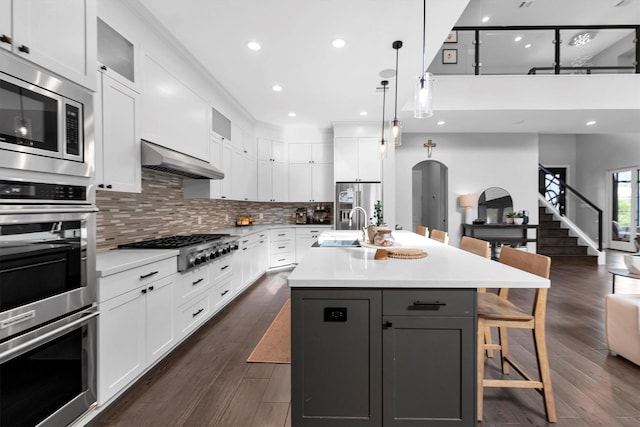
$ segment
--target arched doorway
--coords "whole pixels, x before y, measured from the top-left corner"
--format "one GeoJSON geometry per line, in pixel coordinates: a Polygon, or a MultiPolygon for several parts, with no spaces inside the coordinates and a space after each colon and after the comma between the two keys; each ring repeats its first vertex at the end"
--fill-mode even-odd
{"type": "Polygon", "coordinates": [[[412,225],[414,231],[416,225],[420,224],[426,226],[430,229],[439,229],[444,231],[448,231],[448,168],[443,164],[437,161],[431,160],[426,160],[415,165],[412,169],[412,225]]]}

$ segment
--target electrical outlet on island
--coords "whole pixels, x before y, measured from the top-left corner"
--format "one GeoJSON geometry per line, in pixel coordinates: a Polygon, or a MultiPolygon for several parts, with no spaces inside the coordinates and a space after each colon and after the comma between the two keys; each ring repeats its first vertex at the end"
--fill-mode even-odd
{"type": "Polygon", "coordinates": [[[264,215],[263,213],[259,213],[259,218],[260,220],[264,219],[264,215]]]}

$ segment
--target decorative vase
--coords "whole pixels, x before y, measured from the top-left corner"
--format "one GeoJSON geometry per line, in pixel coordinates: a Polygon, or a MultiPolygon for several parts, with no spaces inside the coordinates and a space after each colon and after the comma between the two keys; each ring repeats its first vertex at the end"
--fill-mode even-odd
{"type": "Polygon", "coordinates": [[[375,235],[376,234],[379,227],[374,225],[369,225],[367,228],[368,237],[368,241],[372,244],[374,243],[374,239],[375,235]]]}
{"type": "Polygon", "coordinates": [[[522,225],[524,220],[524,218],[514,218],[514,223],[517,225],[522,225]]]}

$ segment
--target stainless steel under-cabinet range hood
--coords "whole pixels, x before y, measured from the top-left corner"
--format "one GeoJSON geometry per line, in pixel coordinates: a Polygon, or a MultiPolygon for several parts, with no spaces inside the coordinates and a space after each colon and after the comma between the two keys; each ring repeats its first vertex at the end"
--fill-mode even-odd
{"type": "Polygon", "coordinates": [[[209,163],[182,153],[163,147],[145,140],[141,140],[141,166],[145,168],[193,179],[224,179],[224,173],[209,163]]]}

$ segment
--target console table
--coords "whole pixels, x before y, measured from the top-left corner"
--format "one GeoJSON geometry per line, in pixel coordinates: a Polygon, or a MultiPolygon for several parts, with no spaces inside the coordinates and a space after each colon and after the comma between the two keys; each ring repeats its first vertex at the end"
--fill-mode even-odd
{"type": "Polygon", "coordinates": [[[498,243],[517,244],[525,244],[529,242],[537,242],[537,234],[538,224],[521,224],[523,225],[500,223],[492,224],[463,224],[463,236],[467,236],[491,242],[491,255],[492,259],[497,259],[496,252],[498,243]],[[535,237],[529,237],[529,229],[535,230],[535,237]]]}

